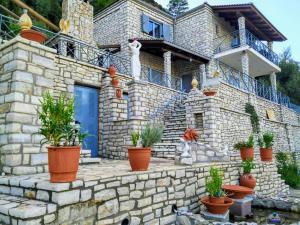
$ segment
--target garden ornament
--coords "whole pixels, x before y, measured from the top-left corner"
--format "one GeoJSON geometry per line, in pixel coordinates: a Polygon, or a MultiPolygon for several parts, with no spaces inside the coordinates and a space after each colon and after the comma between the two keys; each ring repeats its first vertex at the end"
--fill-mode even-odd
{"type": "Polygon", "coordinates": [[[138,39],[133,39],[133,42],[128,44],[131,51],[131,72],[134,79],[138,80],[140,79],[141,69],[141,65],[139,55],[140,57],[140,50],[142,46],[142,44],[141,43],[136,40],[138,39]]]}

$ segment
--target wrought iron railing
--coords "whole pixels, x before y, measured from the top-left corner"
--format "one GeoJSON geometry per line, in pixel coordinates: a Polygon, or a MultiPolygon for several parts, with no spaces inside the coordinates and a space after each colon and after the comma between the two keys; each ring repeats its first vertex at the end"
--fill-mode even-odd
{"type": "MultiPolygon", "coordinates": [[[[20,31],[20,27],[18,24],[18,20],[14,19],[15,18],[8,17],[4,15],[0,14],[0,44],[4,43],[4,42],[9,40],[13,38],[18,35],[20,31]]],[[[32,29],[33,29],[40,32],[44,34],[49,38],[53,37],[56,34],[48,30],[35,26],[33,26],[32,29]]]]}
{"type": "Polygon", "coordinates": [[[170,109],[174,106],[175,102],[180,101],[182,101],[186,99],[187,95],[184,91],[182,92],[178,92],[171,96],[171,98],[167,100],[160,106],[154,111],[149,114],[149,120],[152,121],[153,121],[160,116],[164,115],[166,111],[170,109]]]}
{"type": "Polygon", "coordinates": [[[250,31],[242,29],[243,30],[237,30],[229,34],[219,37],[214,40],[214,44],[215,54],[231,49],[232,49],[246,45],[247,45],[254,49],[259,53],[272,62],[277,65],[279,64],[279,59],[278,55],[274,52],[265,44],[252,34],[250,31]]]}
{"type": "Polygon", "coordinates": [[[270,86],[252,77],[233,68],[219,61],[217,61],[219,70],[221,71],[221,75],[223,76],[223,80],[227,83],[239,89],[252,93],[256,94],[256,95],[261,97],[279,104],[284,105],[290,108],[291,108],[290,98],[282,93],[282,92],[276,90],[270,86]]]}

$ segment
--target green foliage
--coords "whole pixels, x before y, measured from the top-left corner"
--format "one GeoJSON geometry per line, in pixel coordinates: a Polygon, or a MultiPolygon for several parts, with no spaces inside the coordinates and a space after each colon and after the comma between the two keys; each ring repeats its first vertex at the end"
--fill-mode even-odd
{"type": "Polygon", "coordinates": [[[223,176],[223,172],[218,169],[219,168],[211,167],[209,173],[210,174],[209,177],[206,177],[206,189],[210,196],[215,197],[220,197],[224,196],[224,192],[222,190],[223,176]]]}
{"type": "Polygon", "coordinates": [[[255,109],[254,106],[249,103],[246,103],[245,110],[246,113],[250,114],[250,118],[252,126],[253,133],[259,133],[259,128],[260,130],[259,125],[260,125],[259,120],[258,114],[257,114],[255,109]]]}
{"type": "Polygon", "coordinates": [[[255,168],[255,164],[253,160],[254,159],[250,159],[250,158],[242,162],[242,165],[244,174],[251,173],[251,170],[255,168]]]}
{"type": "Polygon", "coordinates": [[[300,179],[299,168],[296,162],[295,157],[294,155],[286,152],[278,152],[276,155],[276,159],[278,171],[281,175],[282,179],[284,179],[286,184],[292,187],[293,188],[300,188],[300,179]]]}
{"type": "Polygon", "coordinates": [[[267,132],[263,134],[263,137],[258,139],[258,143],[261,149],[262,148],[271,148],[273,146],[274,134],[270,132],[267,132]]]}
{"type": "Polygon", "coordinates": [[[41,101],[41,108],[38,112],[38,116],[41,122],[41,127],[38,133],[45,137],[41,142],[42,145],[47,143],[53,146],[73,146],[81,144],[88,133],[80,133],[80,127],[74,124],[74,99],[67,99],[65,95],[60,95],[58,99],[54,99],[49,92],[45,92],[41,101]]]}
{"type": "Polygon", "coordinates": [[[20,33],[21,29],[20,25],[14,23],[10,23],[9,26],[9,30],[15,34],[16,35],[20,33]]]}
{"type": "Polygon", "coordinates": [[[246,141],[239,142],[234,145],[234,148],[237,150],[241,150],[243,148],[253,148],[254,146],[254,137],[255,136],[251,135],[247,138],[249,139],[246,141]]]}
{"type": "Polygon", "coordinates": [[[148,124],[142,132],[141,134],[141,138],[142,146],[145,147],[152,147],[153,145],[161,140],[163,132],[163,128],[160,126],[152,126],[148,124]]]}
{"type": "Polygon", "coordinates": [[[169,13],[175,17],[176,17],[183,13],[187,11],[189,7],[188,5],[188,1],[186,0],[170,0],[168,5],[168,9],[169,13]]]}
{"type": "Polygon", "coordinates": [[[134,147],[136,147],[138,143],[138,141],[140,137],[140,133],[138,132],[132,132],[131,135],[131,140],[134,147]]]}

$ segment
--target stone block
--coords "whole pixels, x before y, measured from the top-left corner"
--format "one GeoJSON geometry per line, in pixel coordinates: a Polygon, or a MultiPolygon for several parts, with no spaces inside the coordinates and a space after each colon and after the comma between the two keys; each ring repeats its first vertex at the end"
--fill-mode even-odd
{"type": "Polygon", "coordinates": [[[132,210],[135,206],[135,202],[137,201],[134,200],[128,200],[130,201],[120,202],[120,211],[128,211],[132,210]]]}
{"type": "Polygon", "coordinates": [[[91,199],[92,195],[92,190],[88,189],[86,190],[81,190],[80,199],[81,202],[87,201],[91,199]]]}
{"type": "Polygon", "coordinates": [[[117,214],[119,211],[119,203],[117,199],[115,199],[106,202],[98,207],[97,216],[98,219],[102,219],[107,217],[113,215],[117,214]]]}
{"type": "Polygon", "coordinates": [[[95,201],[100,202],[106,201],[116,197],[116,190],[112,189],[108,189],[101,191],[94,194],[95,200],[95,201]]]}
{"type": "Polygon", "coordinates": [[[79,202],[80,190],[71,190],[73,191],[57,192],[53,192],[52,195],[52,201],[60,206],[62,206],[71,204],[79,202]]]}
{"type": "Polygon", "coordinates": [[[33,83],[33,78],[32,74],[24,71],[15,71],[13,74],[13,80],[15,80],[21,82],[29,83],[33,83]]]}
{"type": "Polygon", "coordinates": [[[46,153],[41,153],[39,154],[32,154],[31,157],[31,165],[40,165],[47,164],[48,162],[48,154],[46,153]]]}
{"type": "Polygon", "coordinates": [[[47,201],[49,201],[49,193],[47,191],[39,190],[37,192],[36,198],[40,200],[47,201]]]}

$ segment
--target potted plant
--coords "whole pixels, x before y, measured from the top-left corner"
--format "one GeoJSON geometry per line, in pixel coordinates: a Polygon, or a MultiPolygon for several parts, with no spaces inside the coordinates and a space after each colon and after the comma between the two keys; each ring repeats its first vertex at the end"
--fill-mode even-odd
{"type": "Polygon", "coordinates": [[[209,173],[209,177],[206,178],[206,189],[209,194],[209,196],[205,196],[201,198],[201,202],[205,205],[208,211],[209,212],[215,214],[224,214],[233,203],[233,200],[225,196],[225,192],[222,190],[223,176],[222,172],[217,168],[211,167],[209,173]]]}
{"type": "Polygon", "coordinates": [[[270,132],[267,132],[263,134],[262,138],[260,138],[258,139],[258,143],[260,147],[260,153],[261,161],[267,161],[271,162],[273,157],[273,153],[272,149],[274,137],[274,134],[270,132]]]}
{"type": "Polygon", "coordinates": [[[141,135],[137,132],[133,132],[131,135],[131,139],[133,146],[133,147],[128,148],[128,156],[130,164],[132,171],[146,171],[148,168],[150,162],[151,156],[151,149],[155,143],[159,142],[161,139],[163,133],[163,129],[159,126],[151,126],[148,124],[142,132],[141,135]],[[141,137],[141,141],[142,147],[137,147],[138,141],[141,137]]]}
{"type": "Polygon", "coordinates": [[[38,117],[41,122],[41,127],[39,130],[39,134],[43,135],[44,139],[41,140],[41,144],[49,144],[48,149],[48,164],[50,175],[50,182],[70,182],[75,180],[77,174],[80,155],[80,145],[87,134],[80,132],[80,127],[74,124],[74,99],[67,99],[65,95],[60,95],[58,99],[54,99],[49,92],[45,92],[41,101],[41,107],[38,111],[38,117]]]}
{"type": "Polygon", "coordinates": [[[203,91],[204,95],[209,96],[213,96],[217,93],[217,89],[216,88],[206,87],[206,89],[205,87],[203,91]]]}
{"type": "Polygon", "coordinates": [[[256,184],[256,179],[251,174],[251,170],[255,168],[255,164],[253,160],[254,159],[249,158],[242,162],[243,171],[243,175],[241,176],[240,177],[240,185],[246,187],[253,189],[255,188],[256,184]]]}
{"type": "Polygon", "coordinates": [[[253,159],[254,157],[254,136],[252,135],[250,135],[247,141],[245,141],[239,142],[234,145],[234,147],[236,150],[240,150],[240,153],[242,160],[253,159]]]}

